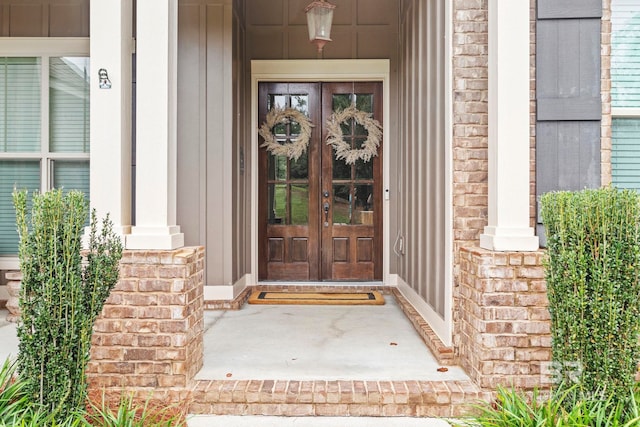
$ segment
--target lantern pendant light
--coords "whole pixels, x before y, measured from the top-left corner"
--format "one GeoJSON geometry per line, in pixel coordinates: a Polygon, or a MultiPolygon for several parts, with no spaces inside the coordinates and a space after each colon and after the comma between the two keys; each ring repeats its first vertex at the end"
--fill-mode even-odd
{"type": "Polygon", "coordinates": [[[316,44],[318,53],[322,52],[324,45],[331,40],[330,35],[334,9],[336,6],[324,0],[317,0],[309,4],[305,9],[307,20],[309,36],[310,42],[316,44]]]}

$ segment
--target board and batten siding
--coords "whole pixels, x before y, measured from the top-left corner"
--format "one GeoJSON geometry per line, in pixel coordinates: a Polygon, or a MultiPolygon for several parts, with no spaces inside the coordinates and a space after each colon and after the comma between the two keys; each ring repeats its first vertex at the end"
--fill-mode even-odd
{"type": "Polygon", "coordinates": [[[0,0],[0,37],[89,37],[89,0],[51,0],[47,1],[37,0],[0,0]]]}
{"type": "Polygon", "coordinates": [[[234,64],[240,62],[236,56],[243,52],[234,48],[234,9],[232,0],[180,0],[178,18],[178,184],[177,221],[185,235],[185,245],[206,245],[206,285],[231,285],[246,273],[244,251],[246,240],[237,240],[238,230],[247,228],[239,201],[247,195],[246,181],[240,175],[238,141],[241,136],[237,131],[235,112],[240,104],[238,85],[245,82],[234,64]]]}
{"type": "Polygon", "coordinates": [[[445,318],[446,264],[444,260],[448,249],[446,231],[452,227],[446,220],[446,185],[448,178],[446,174],[446,97],[445,24],[446,1],[405,0],[403,4],[401,19],[399,76],[399,152],[398,163],[391,168],[399,177],[397,196],[399,236],[394,245],[395,256],[399,256],[398,274],[440,317],[445,318]]]}
{"type": "Polygon", "coordinates": [[[549,191],[576,190],[599,187],[601,182],[600,140],[602,111],[601,90],[601,28],[602,0],[538,0],[536,31],[536,98],[537,106],[536,129],[536,193],[538,205],[537,232],[544,244],[544,232],[539,213],[539,200],[541,195],[549,191]]]}

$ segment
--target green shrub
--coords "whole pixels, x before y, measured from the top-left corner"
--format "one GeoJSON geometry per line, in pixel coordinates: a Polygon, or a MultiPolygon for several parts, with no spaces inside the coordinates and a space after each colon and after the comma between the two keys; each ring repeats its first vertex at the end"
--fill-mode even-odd
{"type": "Polygon", "coordinates": [[[100,400],[92,399],[85,420],[86,426],[121,427],[179,427],[186,426],[186,406],[168,405],[164,402],[155,400],[150,397],[143,401],[137,399],[131,394],[121,394],[111,400],[104,392],[100,400]]]}
{"type": "Polygon", "coordinates": [[[606,189],[548,193],[542,197],[542,218],[546,228],[548,243],[548,255],[546,263],[546,276],[551,317],[552,351],[554,366],[557,370],[558,388],[562,389],[574,382],[578,382],[580,394],[602,392],[609,396],[626,396],[632,387],[639,357],[640,303],[640,235],[639,230],[640,208],[640,195],[634,191],[605,188],[606,189]]]}
{"type": "Polygon", "coordinates": [[[27,208],[27,191],[14,192],[18,232],[20,237],[19,256],[23,277],[20,298],[21,317],[18,327],[19,346],[18,365],[20,377],[25,380],[27,394],[33,403],[39,405],[57,421],[65,420],[78,409],[84,408],[86,397],[86,366],[88,362],[94,321],[101,311],[108,294],[118,280],[118,265],[122,251],[120,241],[114,234],[108,216],[102,223],[99,231],[95,211],[91,216],[89,249],[83,265],[81,241],[88,210],[84,195],[76,190],[64,194],[60,189],[33,195],[31,213],[27,208]]]}
{"type": "Polygon", "coordinates": [[[15,381],[16,365],[10,359],[6,359],[0,369],[0,426],[5,425],[11,425],[17,420],[23,416],[28,409],[29,405],[29,400],[25,390],[25,382],[15,381]]]}
{"type": "Polygon", "coordinates": [[[639,395],[630,391],[622,395],[609,394],[606,398],[597,398],[595,394],[590,398],[574,401],[572,397],[578,393],[578,385],[574,385],[563,390],[554,393],[547,399],[543,399],[535,390],[531,396],[510,389],[498,388],[495,402],[478,405],[475,410],[479,413],[476,417],[453,424],[460,426],[478,426],[505,427],[521,426],[554,427],[628,427],[640,425],[640,414],[638,410],[639,395]]]}

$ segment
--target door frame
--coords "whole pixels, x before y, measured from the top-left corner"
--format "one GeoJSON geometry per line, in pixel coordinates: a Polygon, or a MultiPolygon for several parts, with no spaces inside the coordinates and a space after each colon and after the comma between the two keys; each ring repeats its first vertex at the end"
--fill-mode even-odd
{"type": "MultiPolygon", "coordinates": [[[[324,82],[353,81],[375,81],[382,82],[383,88],[383,123],[388,124],[390,111],[390,61],[386,59],[374,60],[251,60],[251,153],[249,157],[251,161],[251,270],[247,285],[258,285],[258,164],[256,156],[258,152],[258,136],[257,131],[252,131],[259,128],[258,117],[258,83],[263,82],[324,82]]],[[[384,154],[382,168],[382,187],[384,195],[383,200],[382,255],[383,285],[392,285],[389,270],[390,249],[389,200],[389,156],[384,154]]],[[[388,153],[390,136],[388,132],[383,132],[383,153],[388,153]]]]}

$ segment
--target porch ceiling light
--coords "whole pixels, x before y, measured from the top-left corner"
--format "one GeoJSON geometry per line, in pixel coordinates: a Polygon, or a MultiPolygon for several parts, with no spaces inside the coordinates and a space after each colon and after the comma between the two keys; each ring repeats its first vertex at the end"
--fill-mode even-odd
{"type": "Polygon", "coordinates": [[[305,9],[307,20],[309,36],[310,42],[316,44],[318,53],[322,52],[324,45],[331,40],[330,35],[333,16],[333,12],[336,6],[324,0],[317,0],[309,4],[305,9]]]}

